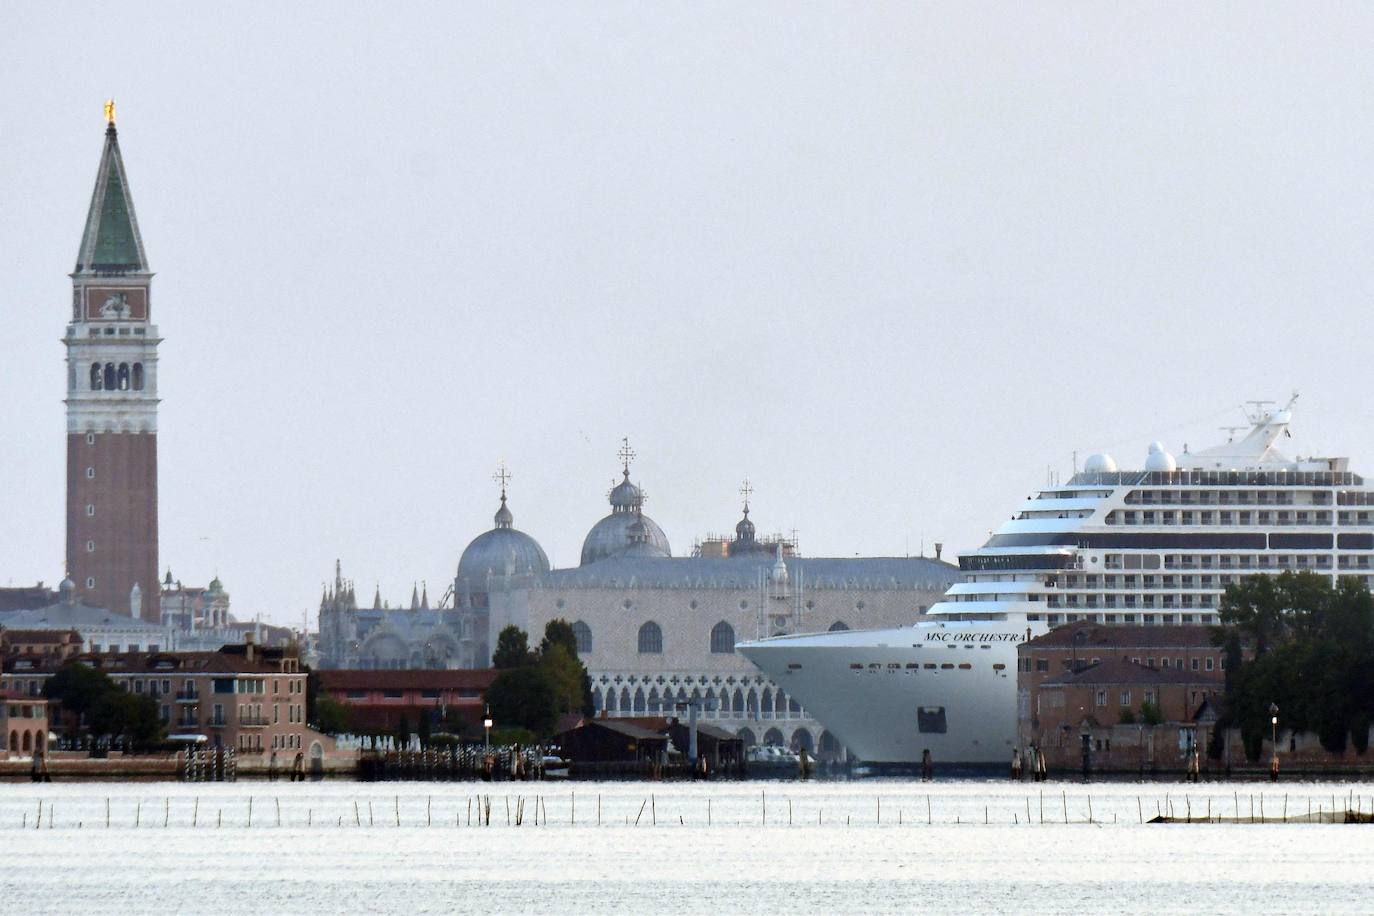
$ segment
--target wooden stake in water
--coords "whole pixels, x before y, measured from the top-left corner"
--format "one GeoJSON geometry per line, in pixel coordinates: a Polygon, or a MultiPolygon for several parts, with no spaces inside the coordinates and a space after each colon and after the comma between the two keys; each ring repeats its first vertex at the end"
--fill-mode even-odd
{"type": "Polygon", "coordinates": [[[650,799],[651,811],[651,821],[652,825],[656,826],[656,803],[654,794],[651,793],[650,799]]]}
{"type": "Polygon", "coordinates": [[[165,797],[164,802],[164,829],[167,828],[169,820],[169,798],[165,797]]]}
{"type": "Polygon", "coordinates": [[[927,798],[927,805],[928,825],[932,823],[931,799],[928,793],[927,798]]]}
{"type": "MultiPolygon", "coordinates": [[[[139,827],[141,823],[141,799],[136,804],[136,809],[135,828],[139,827]]],[[[40,806],[40,814],[41,812],[41,804],[40,806]]]]}
{"type": "Polygon", "coordinates": [[[426,815],[426,823],[427,827],[432,826],[432,813],[431,809],[432,803],[432,796],[427,796],[426,815]]]}
{"type": "Polygon", "coordinates": [[[281,814],[280,799],[274,797],[275,807],[276,826],[281,827],[281,814]]]}
{"type": "Polygon", "coordinates": [[[1140,823],[1143,824],[1143,808],[1141,802],[1140,796],[1138,794],[1137,798],[1138,806],[1138,812],[1140,823]]]}
{"type": "Polygon", "coordinates": [[[355,826],[360,827],[360,817],[359,806],[356,798],[353,803],[355,811],[355,826]]]}
{"type": "Polygon", "coordinates": [[[110,799],[107,795],[105,809],[106,818],[105,819],[105,824],[106,828],[110,828],[110,799]]]}
{"type": "Polygon", "coordinates": [[[194,798],[193,813],[193,822],[192,824],[193,828],[197,826],[198,818],[198,796],[194,798]]]}
{"type": "Polygon", "coordinates": [[[1061,799],[1063,807],[1064,824],[1068,824],[1067,806],[1066,797],[1066,791],[1061,790],[1061,799]]]}
{"type": "Polygon", "coordinates": [[[252,824],[253,798],[250,794],[248,799],[248,803],[247,826],[251,828],[252,824]]]}

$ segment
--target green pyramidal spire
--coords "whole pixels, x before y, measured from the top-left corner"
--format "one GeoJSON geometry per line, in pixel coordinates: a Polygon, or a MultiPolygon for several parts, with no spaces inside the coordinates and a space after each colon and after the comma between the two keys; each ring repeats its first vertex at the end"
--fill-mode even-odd
{"type": "Polygon", "coordinates": [[[125,170],[120,153],[112,109],[107,109],[109,119],[104,147],[76,265],[76,273],[116,274],[147,273],[149,269],[135,215],[125,170]]]}

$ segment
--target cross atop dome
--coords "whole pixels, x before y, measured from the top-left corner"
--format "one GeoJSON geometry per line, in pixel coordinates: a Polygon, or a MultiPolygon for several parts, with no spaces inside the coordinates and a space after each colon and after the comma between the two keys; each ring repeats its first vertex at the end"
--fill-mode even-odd
{"type": "Polygon", "coordinates": [[[747,476],[746,476],[740,489],[739,492],[743,500],[743,513],[748,516],[750,499],[754,490],[747,476]]]}
{"type": "Polygon", "coordinates": [[[505,501],[507,494],[507,486],[512,477],[504,458],[498,463],[498,468],[492,478],[494,482],[497,482],[500,489],[501,497],[502,501],[505,501]]]}
{"type": "Polygon", "coordinates": [[[636,456],[636,452],[631,448],[628,442],[628,437],[622,438],[622,445],[617,453],[617,457],[621,458],[625,478],[628,480],[631,464],[636,456]]]}

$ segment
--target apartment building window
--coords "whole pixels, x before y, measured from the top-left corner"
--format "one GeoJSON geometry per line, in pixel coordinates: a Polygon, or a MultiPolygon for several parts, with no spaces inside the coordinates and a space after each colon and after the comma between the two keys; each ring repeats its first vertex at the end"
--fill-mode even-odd
{"type": "Polygon", "coordinates": [[[1119,700],[1119,705],[1123,707],[1129,707],[1131,703],[1131,692],[1128,690],[1121,690],[1119,700]]]}
{"type": "Polygon", "coordinates": [[[1195,671],[1199,670],[1199,659],[1195,657],[1191,659],[1191,670],[1195,671]]]}
{"type": "Polygon", "coordinates": [[[273,724],[279,724],[279,705],[274,703],[272,707],[273,709],[273,724]]]}
{"type": "Polygon", "coordinates": [[[1211,657],[1207,657],[1205,661],[1205,670],[1209,672],[1213,671],[1214,667],[1214,659],[1211,657]]]}
{"type": "Polygon", "coordinates": [[[1106,690],[1097,690],[1095,698],[1095,705],[1099,707],[1105,707],[1107,704],[1106,690]]]}
{"type": "Polygon", "coordinates": [[[1042,658],[1035,659],[1035,669],[1037,672],[1044,673],[1049,671],[1049,663],[1048,659],[1042,658]]]}

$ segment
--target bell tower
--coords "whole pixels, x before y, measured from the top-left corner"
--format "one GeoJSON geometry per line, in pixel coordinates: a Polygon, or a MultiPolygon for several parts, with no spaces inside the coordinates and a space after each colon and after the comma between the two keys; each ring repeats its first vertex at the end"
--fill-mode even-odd
{"type": "Polygon", "coordinates": [[[67,496],[66,553],[68,572],[82,603],[154,622],[160,619],[158,564],[157,458],[156,434],[158,333],[151,319],[150,286],[152,277],[139,231],[116,131],[113,101],[106,103],[105,141],[74,273],[71,313],[63,342],[67,352],[67,496]]]}

